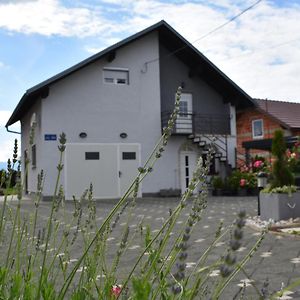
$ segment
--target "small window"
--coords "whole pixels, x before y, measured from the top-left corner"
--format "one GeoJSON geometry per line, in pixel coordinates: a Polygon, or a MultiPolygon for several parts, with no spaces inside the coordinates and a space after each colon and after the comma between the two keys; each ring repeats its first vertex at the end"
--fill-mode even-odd
{"type": "Polygon", "coordinates": [[[36,144],[32,145],[31,152],[31,158],[32,168],[36,168],[36,145],[34,145],[36,144]]]}
{"type": "Polygon", "coordinates": [[[117,78],[117,84],[127,84],[127,80],[122,78],[117,78]]]}
{"type": "Polygon", "coordinates": [[[259,120],[253,120],[252,123],[252,134],[253,138],[262,138],[264,134],[263,131],[263,120],[261,119],[259,120]]]}
{"type": "Polygon", "coordinates": [[[127,85],[129,84],[129,71],[125,69],[111,68],[104,68],[103,71],[103,75],[104,83],[110,84],[127,85]]]}
{"type": "Polygon", "coordinates": [[[85,160],[99,160],[100,158],[100,153],[98,152],[85,152],[85,160]]]}
{"type": "Polygon", "coordinates": [[[114,78],[106,77],[104,79],[105,83],[114,83],[114,78]]]}
{"type": "Polygon", "coordinates": [[[136,153],[134,152],[122,152],[122,159],[125,160],[135,160],[136,158],[136,153]]]}

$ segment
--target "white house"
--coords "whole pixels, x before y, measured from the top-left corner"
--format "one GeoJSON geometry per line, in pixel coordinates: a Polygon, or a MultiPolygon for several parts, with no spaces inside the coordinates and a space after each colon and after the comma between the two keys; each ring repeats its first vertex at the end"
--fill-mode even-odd
{"type": "Polygon", "coordinates": [[[197,157],[205,154],[205,147],[214,135],[220,151],[214,160],[213,172],[221,172],[235,165],[236,133],[236,110],[254,106],[253,100],[203,55],[164,21],[162,21],[114,45],[37,85],[26,91],[6,124],[6,128],[20,120],[21,124],[21,137],[22,161],[27,155],[31,161],[28,172],[25,189],[30,193],[35,191],[37,174],[43,169],[46,175],[44,190],[44,196],[50,196],[53,192],[57,172],[56,167],[59,155],[57,148],[59,134],[65,131],[67,138],[67,146],[64,158],[64,168],[61,180],[68,200],[74,195],[78,197],[93,182],[95,198],[117,198],[122,194],[136,173],[137,169],[145,160],[159,138],[173,108],[175,93],[180,84],[183,90],[179,116],[165,153],[151,175],[142,184],[141,195],[150,195],[157,194],[163,189],[174,189],[184,191],[192,173],[197,157]],[[31,122],[36,122],[35,142],[32,147],[28,144],[31,122]]]}

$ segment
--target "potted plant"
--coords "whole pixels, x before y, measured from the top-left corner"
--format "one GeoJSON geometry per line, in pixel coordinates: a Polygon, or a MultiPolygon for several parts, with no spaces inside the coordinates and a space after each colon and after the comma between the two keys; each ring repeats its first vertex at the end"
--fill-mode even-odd
{"type": "Polygon", "coordinates": [[[295,184],[298,186],[300,186],[300,141],[298,136],[298,141],[296,142],[291,150],[289,148],[286,153],[287,154],[288,162],[295,177],[295,184]]]}
{"type": "Polygon", "coordinates": [[[284,139],[283,132],[280,130],[276,130],[274,136],[272,143],[272,154],[274,158],[271,174],[271,179],[270,183],[260,194],[260,209],[261,219],[266,220],[271,219],[275,221],[293,218],[300,217],[300,194],[294,184],[294,177],[291,171],[286,154],[286,145],[284,139]]]}
{"type": "Polygon", "coordinates": [[[217,196],[221,196],[222,194],[222,190],[224,186],[224,184],[222,178],[219,176],[214,176],[212,179],[212,186],[214,191],[214,195],[217,196]]]}

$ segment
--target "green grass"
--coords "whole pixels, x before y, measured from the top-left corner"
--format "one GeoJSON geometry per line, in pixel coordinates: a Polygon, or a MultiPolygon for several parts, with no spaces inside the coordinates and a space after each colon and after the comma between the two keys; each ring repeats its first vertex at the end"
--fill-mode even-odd
{"type": "Polygon", "coordinates": [[[5,195],[3,194],[12,195],[16,195],[17,193],[17,192],[16,188],[12,188],[14,187],[10,188],[7,188],[3,189],[5,188],[0,188],[0,195],[5,195]]]}

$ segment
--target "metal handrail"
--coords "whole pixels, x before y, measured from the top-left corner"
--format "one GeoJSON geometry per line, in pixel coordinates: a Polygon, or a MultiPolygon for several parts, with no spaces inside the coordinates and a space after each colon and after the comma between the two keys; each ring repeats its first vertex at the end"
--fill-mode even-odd
{"type": "MultiPolygon", "coordinates": [[[[215,114],[207,114],[209,113],[201,114],[193,112],[187,112],[185,113],[179,113],[174,127],[173,134],[214,134],[225,135],[230,134],[230,119],[229,115],[215,114]]],[[[172,112],[168,111],[164,111],[161,115],[162,124],[162,128],[167,126],[168,121],[172,112]]]]}

